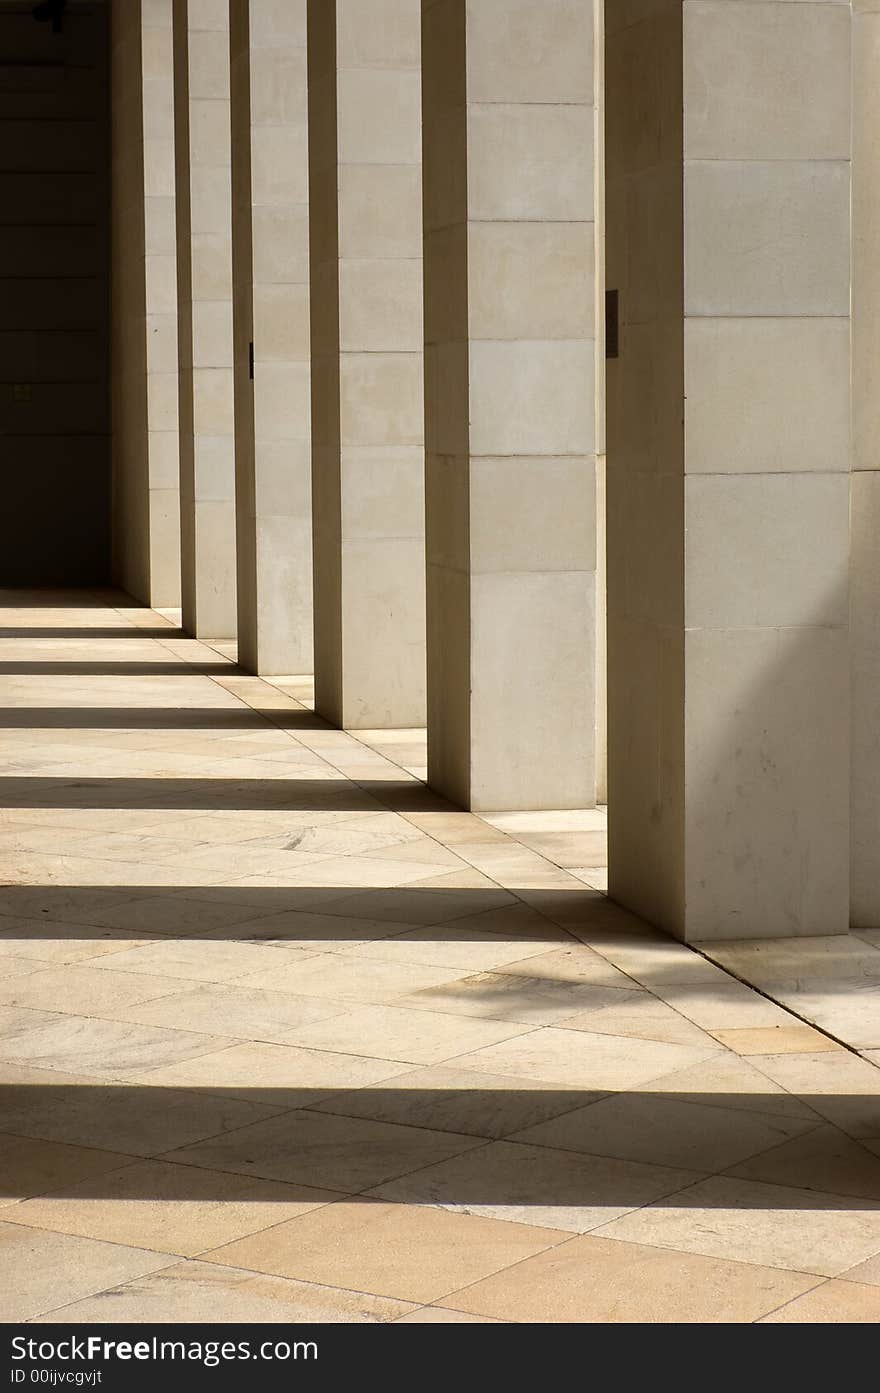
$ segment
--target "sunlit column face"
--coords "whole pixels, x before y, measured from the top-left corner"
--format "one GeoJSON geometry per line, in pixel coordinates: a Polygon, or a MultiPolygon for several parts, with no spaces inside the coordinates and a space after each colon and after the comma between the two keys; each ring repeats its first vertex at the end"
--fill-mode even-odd
{"type": "Polygon", "coordinates": [[[594,7],[557,2],[535,6],[503,3],[423,6],[425,198],[426,400],[430,764],[437,786],[477,808],[583,806],[595,802],[595,344],[594,7]]]}

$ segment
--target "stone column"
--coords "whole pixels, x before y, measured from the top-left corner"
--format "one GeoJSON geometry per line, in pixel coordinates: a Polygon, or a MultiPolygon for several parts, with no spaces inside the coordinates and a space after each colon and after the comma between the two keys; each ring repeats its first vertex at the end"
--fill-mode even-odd
{"type": "Polygon", "coordinates": [[[232,314],[228,0],[174,0],[174,69],[180,453],[182,623],[187,632],[199,638],[231,637],[236,631],[234,457],[232,361],[232,314]]]}
{"type": "Polygon", "coordinates": [[[583,807],[595,802],[595,424],[594,9],[580,0],[423,0],[423,68],[429,783],[473,810],[583,807]]]}
{"type": "Polygon", "coordinates": [[[858,927],[880,927],[880,624],[880,563],[877,546],[880,535],[880,269],[877,252],[880,229],[880,83],[880,0],[855,0],[853,45],[853,433],[851,600],[852,724],[851,872],[852,876],[851,922],[858,927]]]}
{"type": "Polygon", "coordinates": [[[176,331],[172,0],[114,0],[111,8],[112,154],[111,385],[113,500],[113,568],[115,582],[143,603],[163,608],[180,604],[177,335],[176,331]]]}
{"type": "Polygon", "coordinates": [[[238,652],[241,665],[262,674],[304,674],[312,671],[311,463],[310,458],[306,13],[305,0],[230,0],[233,242],[234,365],[238,583],[238,652]]]}
{"type": "Polygon", "coordinates": [[[419,0],[309,0],[309,44],[312,402],[315,573],[316,710],[336,724],[348,727],[422,726],[425,716],[424,589],[424,491],[420,149],[419,0]]]}
{"type": "Polygon", "coordinates": [[[849,723],[847,602],[850,442],[850,4],[734,3],[725,0],[661,0],[653,5],[611,4],[606,9],[607,283],[619,298],[619,357],[608,359],[609,894],[685,940],[844,932],[849,912],[849,723]]]}

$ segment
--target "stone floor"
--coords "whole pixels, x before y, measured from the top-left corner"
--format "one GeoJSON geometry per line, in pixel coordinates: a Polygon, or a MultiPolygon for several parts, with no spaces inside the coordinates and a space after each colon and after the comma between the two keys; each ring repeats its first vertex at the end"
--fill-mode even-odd
{"type": "Polygon", "coordinates": [[[425,756],[420,732],[338,733],[313,717],[304,681],[266,682],[236,673],[228,646],[182,640],[171,617],[133,608],[120,596],[0,596],[0,958],[0,1208],[0,1319],[57,1321],[148,1320],[864,1322],[880,1319],[880,1074],[877,1054],[861,1057],[741,982],[742,958],[723,966],[652,931],[602,896],[602,828],[596,813],[481,818],[449,808],[419,782],[425,756]]]}

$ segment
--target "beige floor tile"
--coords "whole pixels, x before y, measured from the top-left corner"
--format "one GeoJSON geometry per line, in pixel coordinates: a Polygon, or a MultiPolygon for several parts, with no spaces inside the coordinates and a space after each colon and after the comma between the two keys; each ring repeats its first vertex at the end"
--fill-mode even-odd
{"type": "Polygon", "coordinates": [[[446,811],[415,812],[407,814],[408,820],[422,831],[447,846],[454,846],[459,842],[470,843],[479,841],[492,842],[506,842],[506,833],[492,826],[489,820],[468,812],[450,810],[446,811]]]}
{"type": "Polygon", "coordinates": [[[749,1060],[722,1050],[709,1055],[702,1063],[651,1080],[650,1086],[641,1091],[652,1095],[677,1097],[682,1102],[695,1102],[772,1115],[809,1119],[817,1124],[822,1120],[814,1109],[760,1072],[749,1060]]]}
{"type": "Polygon", "coordinates": [[[788,1012],[741,984],[729,980],[710,984],[686,983],[667,985],[653,984],[651,988],[659,997],[686,1018],[706,1030],[717,1031],[727,1028],[777,1027],[788,1028],[796,1022],[788,1012]]]}
{"type": "Polygon", "coordinates": [[[210,932],[212,938],[272,943],[277,947],[288,948],[300,953],[346,953],[376,940],[405,931],[407,926],[376,920],[349,918],[331,913],[273,910],[268,914],[210,932]]]}
{"type": "Polygon", "coordinates": [[[712,1031],[715,1038],[728,1048],[741,1055],[808,1053],[838,1050],[842,1047],[819,1032],[806,1025],[791,1025],[782,1027],[740,1028],[712,1031]]]}
{"type": "MultiPolygon", "coordinates": [[[[416,832],[417,840],[395,845],[393,857],[397,860],[410,861],[437,866],[460,869],[466,868],[466,863],[451,849],[432,839],[422,837],[416,832]]],[[[388,856],[385,848],[363,851],[363,855],[371,859],[382,859],[388,856]]],[[[427,776],[418,774],[421,779],[427,776]]]]}
{"type": "Polygon", "coordinates": [[[30,975],[36,972],[42,972],[46,970],[46,963],[39,960],[32,960],[4,955],[2,959],[2,972],[3,980],[0,991],[7,990],[7,982],[11,986],[12,979],[19,979],[30,975]]]}
{"type": "Polygon", "coordinates": [[[127,897],[118,899],[116,903],[94,908],[86,904],[78,908],[75,901],[71,913],[71,922],[92,924],[109,929],[121,929],[136,933],[152,933],[170,935],[186,935],[245,920],[254,917],[252,907],[246,904],[220,901],[208,898],[192,898],[174,894],[161,894],[132,897],[130,891],[127,897]]]}
{"type": "Polygon", "coordinates": [[[219,1089],[146,1088],[47,1070],[4,1064],[0,1070],[0,1106],[6,1130],[20,1135],[79,1146],[123,1151],[135,1155],[152,1155],[276,1115],[277,1107],[227,1096],[219,1089]]]}
{"type": "Polygon", "coordinates": [[[399,1004],[412,1008],[493,1019],[516,1021],[526,1024],[540,1025],[561,1023],[573,1015],[586,1016],[604,1007],[619,1005],[622,1010],[627,1001],[640,994],[617,988],[495,972],[481,973],[466,977],[459,975],[445,983],[425,988],[405,997],[399,1004]]]}
{"type": "MultiPolygon", "coordinates": [[[[137,948],[127,949],[112,955],[112,971],[133,974],[160,974],[167,978],[189,981],[230,982],[258,972],[271,972],[276,966],[280,973],[290,964],[289,956],[280,957],[278,949],[274,945],[196,939],[160,939],[137,948]]],[[[100,961],[99,970],[110,970],[111,958],[100,961]]]]}
{"type": "Polygon", "coordinates": [[[24,1201],[4,1211],[4,1218],[17,1224],[187,1257],[304,1214],[335,1197],[329,1192],[156,1161],[137,1162],[106,1175],[89,1178],[50,1195],[24,1201]]]}
{"type": "Polygon", "coordinates": [[[48,965],[80,962],[142,944],[145,940],[130,932],[97,929],[75,924],[22,918],[16,921],[16,927],[0,931],[0,959],[4,973],[7,957],[16,955],[48,965]]]}
{"type": "Polygon", "coordinates": [[[877,1286],[862,1285],[850,1281],[831,1280],[783,1306],[776,1311],[762,1318],[761,1323],[824,1323],[843,1324],[880,1322],[880,1290],[877,1286]]]}
{"type": "MultiPolygon", "coordinates": [[[[508,892],[490,884],[476,886],[442,885],[437,882],[442,878],[431,878],[432,883],[394,890],[380,889],[354,891],[336,898],[330,912],[344,916],[381,919],[390,923],[431,925],[450,922],[498,908],[515,906],[516,901],[508,892]]],[[[460,879],[454,872],[452,879],[460,879]]]]}
{"type": "Polygon", "coordinates": [[[719,967],[709,962],[686,946],[656,932],[647,932],[639,920],[633,920],[639,932],[621,933],[615,924],[609,933],[600,922],[595,931],[583,934],[586,943],[615,966],[652,991],[678,984],[728,984],[731,980],[719,967]]]}
{"type": "Polygon", "coordinates": [[[802,1017],[850,1046],[862,1050],[880,1047],[880,981],[805,978],[795,983],[768,983],[764,988],[772,997],[802,1017]]]}
{"type": "Polygon", "coordinates": [[[723,1107],[681,1102],[648,1093],[620,1093],[518,1133],[516,1140],[569,1150],[712,1173],[728,1167],[745,1158],[777,1146],[813,1126],[812,1122],[750,1114],[723,1107]]]}
{"type": "Polygon", "coordinates": [[[140,1005],[105,1011],[105,1016],[133,1023],[194,1031],[220,1030],[226,1038],[262,1041],[284,1040],[290,1031],[312,1022],[330,1018],[351,1009],[345,1003],[295,996],[283,991],[261,990],[233,985],[210,983],[193,984],[176,979],[174,994],[140,1005]]]}
{"type": "Polygon", "coordinates": [[[334,1018],[335,1025],[320,1023],[292,1032],[286,1042],[309,1049],[332,1050],[412,1063],[439,1063],[471,1050],[516,1036],[528,1028],[519,1023],[482,1020],[388,1006],[371,1006],[354,1010],[345,1016],[334,1018]]]}
{"type": "Polygon", "coordinates": [[[286,954],[287,961],[245,976],[240,980],[243,987],[271,989],[279,993],[291,992],[303,997],[330,998],[340,1002],[383,1003],[408,994],[457,982],[462,976],[462,969],[440,967],[360,957],[355,961],[341,954],[326,953],[300,960],[292,954],[286,954]]]}
{"type": "Polygon", "coordinates": [[[556,831],[532,832],[521,831],[512,833],[520,844],[559,866],[568,869],[587,865],[599,867],[605,863],[607,852],[607,836],[604,830],[558,830],[556,831]]]}
{"type": "Polygon", "coordinates": [[[506,1323],[497,1321],[490,1317],[477,1316],[452,1310],[441,1306],[425,1306],[399,1318],[395,1323],[506,1323]]]}
{"type": "Polygon", "coordinates": [[[197,1261],[186,1260],[92,1298],[86,1298],[53,1312],[45,1321],[91,1325],[106,1323],[278,1323],[373,1323],[399,1320],[413,1308],[409,1303],[197,1261]]]}
{"type": "Polygon", "coordinates": [[[804,1101],[815,1111],[855,1138],[880,1138],[880,1071],[874,1065],[847,1052],[840,1051],[808,1054],[752,1056],[749,1062],[764,1075],[804,1101]]]}
{"type": "Polygon", "coordinates": [[[703,1051],[712,1049],[714,1043],[718,1052],[723,1048],[709,1034],[648,993],[627,994],[625,1005],[619,1007],[611,1004],[596,1010],[579,1013],[560,1022],[561,1027],[567,1029],[696,1047],[703,1051]]]}
{"type": "Polygon", "coordinates": [[[510,812],[487,815],[481,820],[517,839],[532,834],[552,833],[603,832],[607,825],[607,810],[602,807],[584,809],[510,812]]]}
{"type": "MultiPolygon", "coordinates": [[[[434,852],[435,846],[406,820],[393,813],[366,814],[363,822],[354,817],[350,820],[338,821],[329,826],[307,828],[292,832],[287,839],[289,849],[301,853],[316,853],[334,856],[364,855],[394,848],[393,857],[399,857],[402,846],[411,842],[425,852],[434,852]]],[[[432,854],[425,854],[421,859],[423,863],[434,864],[437,858],[432,854]]]]}
{"type": "Polygon", "coordinates": [[[323,1186],[345,1193],[354,1193],[483,1144],[475,1137],[302,1110],[285,1114],[172,1154],[168,1159],[187,1165],[212,1168],[311,1186],[323,1186]]]}
{"type": "MultiPolygon", "coordinates": [[[[100,971],[91,966],[70,964],[54,967],[44,964],[41,972],[0,985],[0,1003],[44,1011],[100,1016],[180,991],[182,983],[170,977],[140,975],[108,968],[100,971]]],[[[110,955],[104,960],[108,962],[114,955],[110,955]]]]}
{"type": "Polygon", "coordinates": [[[880,1201],[880,1158],[831,1126],[822,1126],[732,1167],[729,1173],[739,1178],[826,1192],[842,1196],[853,1196],[880,1201]]]}
{"type": "Polygon", "coordinates": [[[118,1283],[137,1279],[168,1264],[166,1255],[65,1235],[44,1232],[2,1222],[0,1226],[0,1266],[6,1274],[14,1273],[14,1281],[4,1281],[0,1295],[0,1320],[7,1322],[25,1321],[73,1301],[92,1295],[118,1283]]]}
{"type": "Polygon", "coordinates": [[[455,1062],[456,1066],[476,1073],[513,1074],[539,1081],[604,1091],[635,1087],[686,1065],[699,1062],[702,1051],[689,1047],[547,1027],[507,1041],[488,1045],[471,1053],[462,1052],[455,1062]]]}
{"type": "Polygon", "coordinates": [[[313,1214],[211,1253],[209,1260],[319,1283],[338,1283],[348,1288],[406,1300],[426,1302],[437,1300],[488,1274],[510,1266],[570,1236],[562,1232],[445,1212],[434,1208],[384,1204],[376,1201],[341,1201],[313,1214]]]}
{"type": "Polygon", "coordinates": [[[532,956],[543,956],[547,945],[543,939],[510,939],[499,933],[453,923],[404,930],[396,936],[389,936],[352,948],[351,956],[358,959],[373,958],[388,961],[458,969],[473,973],[504,968],[511,960],[518,964],[532,956]]]}
{"type": "MultiPolygon", "coordinates": [[[[440,873],[447,868],[438,864],[395,861],[389,856],[386,860],[354,855],[316,858],[304,869],[292,869],[288,872],[282,867],[276,865],[263,874],[269,874],[274,885],[294,887],[352,887],[352,891],[364,888],[388,889],[406,885],[440,873]]],[[[261,877],[259,873],[241,873],[238,883],[245,885],[259,884],[261,877]]]]}
{"type": "Polygon", "coordinates": [[[844,1280],[880,1286],[880,1254],[854,1266],[841,1275],[846,1279],[844,1280]]]}
{"type": "Polygon", "coordinates": [[[880,1251],[880,1203],[845,1198],[818,1192],[717,1176],[701,1182],[681,1194],[614,1221],[601,1231],[602,1236],[764,1265],[834,1276],[880,1251]]]}
{"type": "Polygon", "coordinates": [[[221,884],[226,880],[270,876],[276,883],[287,884],[290,876],[303,873],[313,866],[317,867],[329,859],[316,853],[299,853],[261,849],[250,843],[231,843],[207,848],[192,848],[182,852],[177,847],[177,854],[163,862],[174,871],[176,880],[190,880],[196,885],[204,872],[213,878],[205,882],[221,884]]]}
{"type": "Polygon", "coordinates": [[[429,1205],[500,1220],[583,1233],[648,1202],[679,1190],[699,1178],[695,1172],[574,1153],[507,1141],[497,1141],[371,1190],[376,1197],[400,1203],[429,1205]]]}
{"type": "MultiPolygon", "coordinates": [[[[19,1014],[33,1018],[33,1023],[21,1020],[13,1034],[0,1039],[0,1058],[41,1068],[120,1079],[130,1073],[214,1051],[229,1043],[226,1039],[205,1034],[140,1026],[72,1015],[49,1015],[45,1012],[27,1011],[19,1014]]],[[[8,1012],[15,1008],[1,1008],[0,1013],[0,1034],[8,1012]]]]}
{"type": "Polygon", "coordinates": [[[430,1066],[412,1072],[407,1069],[376,1084],[335,1094],[315,1105],[318,1111],[468,1134],[496,1140],[595,1100],[600,1095],[562,1086],[535,1085],[532,1081],[514,1076],[479,1075],[450,1066],[430,1066]]]}
{"type": "Polygon", "coordinates": [[[817,1280],[815,1276],[620,1242],[588,1234],[546,1252],[448,1297],[450,1307],[512,1321],[569,1323],[748,1323],[809,1289],[817,1280]]]}
{"type": "Polygon", "coordinates": [[[183,1061],[132,1076],[132,1083],[161,1088],[198,1089],[218,1096],[251,1100],[272,1108],[297,1108],[309,1105],[328,1094],[343,1088],[363,1088],[407,1071],[407,1064],[335,1052],[300,1049],[292,1046],[267,1043],[237,1043],[218,1052],[183,1061]]]}
{"type": "Polygon", "coordinates": [[[31,1138],[0,1134],[0,1208],[15,1206],[19,1200],[57,1189],[62,1185],[114,1170],[131,1163],[131,1157],[125,1154],[67,1145],[31,1138]]]}
{"type": "Polygon", "coordinates": [[[820,978],[824,979],[870,977],[880,980],[880,954],[859,938],[849,935],[817,936],[711,942],[698,945],[704,953],[742,979],[759,984],[783,979],[820,978]]]}
{"type": "MultiPolygon", "coordinates": [[[[132,892],[130,886],[105,887],[70,884],[16,884],[0,887],[0,923],[13,929],[24,919],[36,918],[82,924],[94,924],[98,916],[112,916],[113,906],[132,901],[132,892]]],[[[150,892],[145,890],[141,896],[142,902],[150,892]]]]}
{"type": "Polygon", "coordinates": [[[581,982],[601,986],[611,986],[631,990],[639,985],[633,980],[585,945],[575,943],[522,961],[510,963],[505,970],[510,973],[528,976],[539,976],[549,980],[564,982],[581,982]]]}

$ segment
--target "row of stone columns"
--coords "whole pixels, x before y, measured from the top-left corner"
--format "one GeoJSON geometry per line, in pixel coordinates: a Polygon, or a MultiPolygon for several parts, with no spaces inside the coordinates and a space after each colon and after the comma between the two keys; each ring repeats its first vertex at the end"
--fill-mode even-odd
{"type": "Polygon", "coordinates": [[[259,673],[304,672],[314,667],[318,711],[345,727],[429,724],[429,782],[472,809],[586,807],[604,790],[604,549],[607,553],[608,801],[612,894],[684,938],[839,932],[850,922],[875,923],[880,912],[880,743],[874,718],[880,639],[873,556],[877,335],[880,295],[871,257],[880,173],[870,58],[880,41],[880,4],[859,0],[854,88],[851,0],[613,0],[153,0],[140,0],[142,33],[175,10],[176,208],[184,622],[196,634],[230,627],[234,593],[240,661],[259,673]],[[856,342],[851,360],[851,127],[856,129],[856,342]],[[607,367],[608,467],[604,467],[604,261],[613,315],[607,367]],[[851,365],[857,406],[853,456],[851,365]]]}
{"type": "MultiPolygon", "coordinates": [[[[474,5],[450,0],[143,0],[124,8],[128,28],[139,9],[143,56],[160,31],[174,114],[163,150],[173,209],[179,387],[180,572],[183,625],[202,639],[237,635],[241,664],[263,675],[315,671],[317,711],[346,727],[430,726],[430,778],[434,786],[471,808],[589,806],[596,797],[596,416],[595,15],[593,3],[474,5]]],[[[159,604],[150,566],[134,591],[159,604]]]]}

